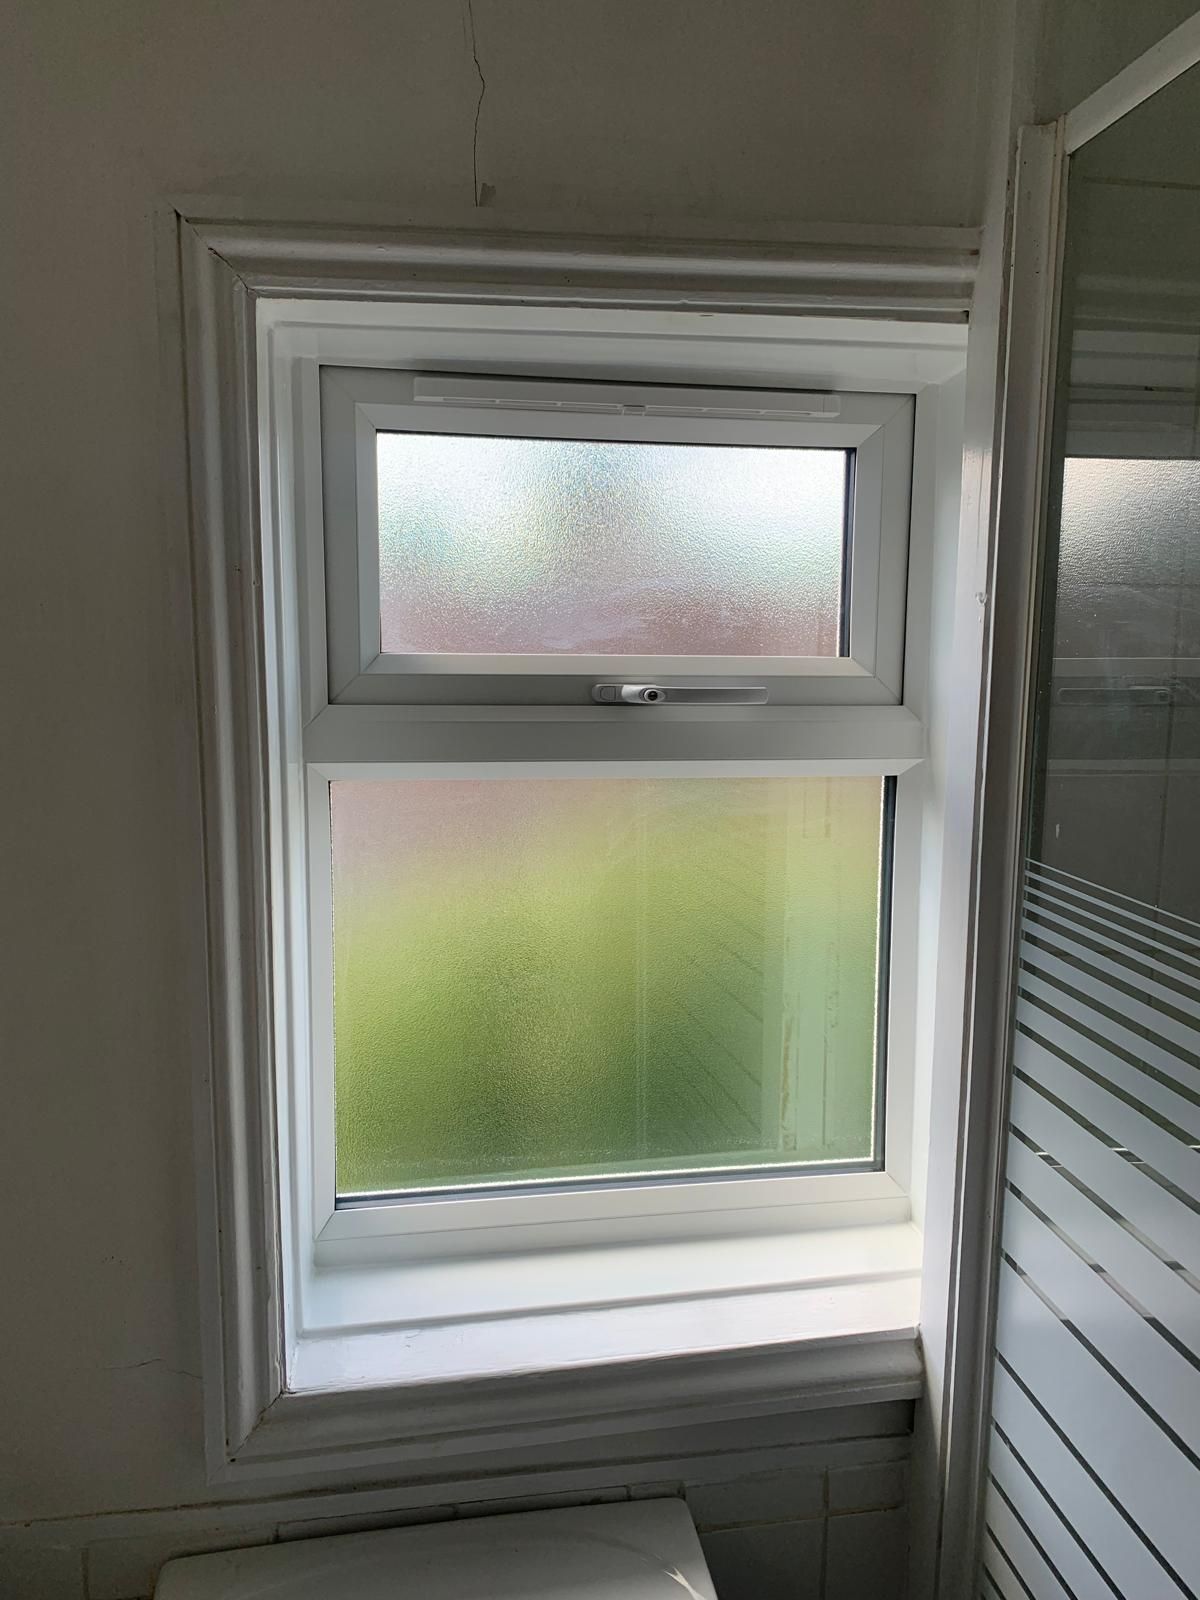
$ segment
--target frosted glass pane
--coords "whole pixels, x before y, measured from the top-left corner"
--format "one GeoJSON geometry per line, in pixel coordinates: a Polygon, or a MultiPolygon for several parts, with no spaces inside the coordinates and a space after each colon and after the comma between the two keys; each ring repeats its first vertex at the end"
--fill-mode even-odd
{"type": "Polygon", "coordinates": [[[385,653],[538,653],[837,656],[839,647],[847,453],[833,450],[720,447],[379,433],[377,444],[382,648],[385,653]]]}
{"type": "Polygon", "coordinates": [[[332,784],[337,1168],[339,1193],[509,1180],[872,1157],[883,784],[879,779],[596,779],[338,781],[332,784]]]}
{"type": "Polygon", "coordinates": [[[1119,674],[1126,658],[1157,658],[1167,671],[1170,657],[1193,658],[1200,653],[1195,601],[1200,572],[1200,461],[1191,459],[1067,458],[1063,462],[1055,623],[1055,654],[1067,671],[1072,657],[1110,660],[1109,675],[1119,674]]]}

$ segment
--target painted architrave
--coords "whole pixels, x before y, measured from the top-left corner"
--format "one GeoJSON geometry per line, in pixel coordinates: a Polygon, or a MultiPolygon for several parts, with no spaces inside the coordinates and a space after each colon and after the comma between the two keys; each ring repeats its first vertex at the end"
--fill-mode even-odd
{"type": "Polygon", "coordinates": [[[465,1449],[607,1432],[620,1425],[912,1397],[921,1383],[915,1329],[881,1340],[739,1349],[710,1356],[426,1388],[416,1397],[398,1389],[301,1396],[286,1393],[278,1171],[273,1095],[272,918],[259,496],[255,300],[283,292],[312,298],[451,299],[859,316],[962,321],[969,299],[978,242],[968,230],[880,232],[794,244],[577,240],[560,234],[308,226],[209,218],[172,211],[160,220],[177,251],[163,278],[163,329],[181,328],[186,417],[205,858],[209,1037],[196,1072],[197,1174],[203,1292],[207,1445],[211,1479],[406,1466],[444,1450],[451,1436],[465,1449]]]}

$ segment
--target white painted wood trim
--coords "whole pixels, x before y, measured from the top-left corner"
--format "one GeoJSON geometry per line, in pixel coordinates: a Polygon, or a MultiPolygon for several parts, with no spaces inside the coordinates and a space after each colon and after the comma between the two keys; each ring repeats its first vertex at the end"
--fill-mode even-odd
{"type": "MultiPolygon", "coordinates": [[[[446,204],[433,211],[423,196],[416,210],[407,208],[403,197],[383,202],[345,199],[344,191],[332,189],[326,192],[312,191],[320,224],[298,222],[295,204],[264,194],[177,191],[167,197],[170,208],[196,226],[232,224],[318,236],[343,228],[419,228],[425,232],[459,232],[490,237],[496,234],[542,233],[607,243],[618,239],[601,224],[587,227],[576,210],[508,210],[502,207],[446,204]]],[[[749,248],[755,241],[806,250],[815,246],[869,248],[901,256],[928,250],[958,250],[970,254],[979,248],[980,228],[968,226],[840,221],[832,223],[757,218],[751,227],[731,218],[648,216],[643,227],[623,237],[635,243],[658,239],[686,245],[727,243],[749,248]]]]}
{"type": "Polygon", "coordinates": [[[210,1463],[221,1463],[240,1445],[284,1387],[282,1284],[272,1092],[271,899],[266,827],[267,811],[256,464],[255,363],[252,302],[235,273],[183,222],[179,233],[190,470],[192,567],[196,613],[196,660],[205,857],[210,1057],[196,1084],[197,1154],[204,1317],[206,1441],[210,1463]]]}
{"type": "Polygon", "coordinates": [[[1072,154],[1182,74],[1200,62],[1200,16],[1199,12],[1183,22],[1067,114],[1065,121],[1064,145],[1067,155],[1072,154]]]}
{"type": "Polygon", "coordinates": [[[912,1399],[920,1390],[920,1364],[915,1330],[909,1328],[887,1337],[720,1352],[514,1376],[503,1380],[462,1380],[397,1389],[283,1396],[237,1454],[238,1477],[279,1477],[311,1465],[315,1453],[326,1468],[366,1470],[403,1467],[445,1455],[555,1443],[582,1435],[589,1438],[838,1406],[912,1399]]]}
{"type": "MultiPolygon", "coordinates": [[[[579,305],[717,305],[746,312],[866,309],[871,315],[962,320],[975,256],[965,240],[887,244],[752,247],[572,245],[513,236],[457,241],[414,231],[197,225],[179,217],[179,238],[203,800],[210,1039],[196,1082],[199,1217],[203,1281],[206,1435],[212,1481],[283,1469],[312,1477],[366,1459],[376,1469],[437,1454],[441,1434],[455,1429],[452,1399],[473,1419],[486,1407],[495,1445],[510,1443],[527,1398],[536,1396],[534,1439],[582,1437],[604,1429],[604,1411],[623,1406],[626,1419],[694,1417],[712,1404],[724,1415],[753,1415],[801,1406],[912,1397],[920,1381],[915,1336],[908,1325],[870,1346],[849,1337],[819,1348],[745,1346],[713,1356],[656,1361],[641,1379],[634,1363],[454,1387],[454,1394],[399,1395],[380,1389],[299,1398],[285,1394],[279,1172],[272,1066],[273,905],[268,814],[255,343],[256,297],[267,288],[330,298],[428,296],[435,280],[450,298],[476,301],[489,281],[497,299],[528,299],[544,281],[548,299],[579,305]]],[[[475,1439],[481,1424],[471,1419],[458,1427],[475,1439]]]]}
{"type": "Polygon", "coordinates": [[[316,227],[200,218],[192,213],[195,230],[247,286],[259,294],[335,293],[340,297],[447,299],[575,305],[672,306],[698,311],[731,310],[754,313],[828,312],[962,321],[969,306],[977,256],[977,237],[972,230],[820,230],[806,240],[702,238],[602,238],[540,228],[517,219],[505,230],[497,218],[457,217],[438,229],[357,224],[316,227]]]}

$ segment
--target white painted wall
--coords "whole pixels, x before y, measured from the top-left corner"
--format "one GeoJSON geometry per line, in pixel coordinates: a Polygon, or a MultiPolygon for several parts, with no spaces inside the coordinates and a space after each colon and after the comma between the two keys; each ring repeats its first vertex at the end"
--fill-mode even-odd
{"type": "MultiPolygon", "coordinates": [[[[152,208],[163,195],[236,192],[315,220],[333,203],[362,202],[430,219],[472,202],[472,134],[480,86],[468,42],[466,8],[452,0],[31,0],[8,11],[1,90],[15,152],[6,207],[5,556],[0,593],[4,699],[3,1059],[7,1065],[0,1151],[5,1223],[0,1520],[14,1522],[210,1500],[202,1466],[189,1067],[201,1030],[202,924],[185,533],[163,513],[159,335],[154,294],[152,208]]],[[[977,0],[473,0],[483,79],[477,162],[496,219],[554,210],[590,229],[685,231],[695,218],[751,237],[757,228],[826,223],[974,224],[981,212],[977,135],[990,76],[976,64],[977,0]]]]}

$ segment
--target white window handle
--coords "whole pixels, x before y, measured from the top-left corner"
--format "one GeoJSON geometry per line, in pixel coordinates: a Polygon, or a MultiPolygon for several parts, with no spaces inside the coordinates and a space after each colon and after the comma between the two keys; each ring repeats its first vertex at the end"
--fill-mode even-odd
{"type": "Polygon", "coordinates": [[[766,704],[769,693],[764,685],[697,685],[679,686],[654,684],[599,683],[592,688],[592,700],[602,704],[617,703],[647,705],[666,703],[682,704],[749,705],[766,704]]]}

